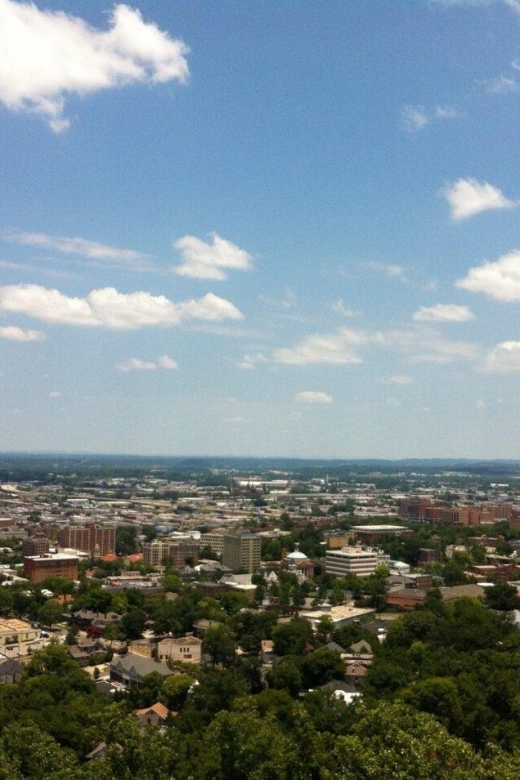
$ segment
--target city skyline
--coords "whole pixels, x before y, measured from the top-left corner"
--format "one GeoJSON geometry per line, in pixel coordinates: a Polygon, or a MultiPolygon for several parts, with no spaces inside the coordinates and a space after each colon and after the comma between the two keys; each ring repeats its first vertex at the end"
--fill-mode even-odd
{"type": "Polygon", "coordinates": [[[515,155],[520,101],[520,4],[514,0],[419,0],[415,3],[363,0],[359,2],[239,4],[235,1],[120,4],[76,2],[72,12],[60,2],[33,5],[0,0],[0,131],[2,168],[0,238],[1,451],[12,451],[319,458],[517,458],[520,417],[516,398],[520,368],[519,304],[520,300],[519,165],[515,155]]]}

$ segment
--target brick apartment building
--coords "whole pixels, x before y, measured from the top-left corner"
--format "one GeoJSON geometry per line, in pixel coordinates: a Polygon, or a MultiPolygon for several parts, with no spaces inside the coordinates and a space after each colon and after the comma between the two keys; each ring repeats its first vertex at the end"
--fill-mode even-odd
{"type": "Polygon", "coordinates": [[[37,584],[50,577],[56,577],[68,580],[78,580],[78,563],[79,559],[75,556],[59,553],[57,554],[46,554],[39,556],[29,556],[24,558],[24,576],[29,580],[31,584],[37,584]]]}
{"type": "Polygon", "coordinates": [[[115,552],[115,539],[116,531],[115,527],[103,527],[92,523],[88,523],[84,526],[69,526],[62,529],[59,534],[59,545],[63,548],[78,550],[89,553],[94,557],[98,557],[115,552]]]}
{"type": "Polygon", "coordinates": [[[49,552],[49,539],[42,533],[40,533],[23,539],[22,544],[22,554],[24,557],[31,556],[39,556],[49,552]]]}

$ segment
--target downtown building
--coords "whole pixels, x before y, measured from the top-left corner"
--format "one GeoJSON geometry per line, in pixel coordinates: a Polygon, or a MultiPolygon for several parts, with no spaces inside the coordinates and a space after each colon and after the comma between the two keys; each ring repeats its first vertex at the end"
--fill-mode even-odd
{"type": "Polygon", "coordinates": [[[247,534],[234,535],[230,534],[224,536],[222,563],[233,571],[243,570],[248,573],[253,573],[257,571],[260,565],[261,557],[261,537],[251,533],[247,534]]]}

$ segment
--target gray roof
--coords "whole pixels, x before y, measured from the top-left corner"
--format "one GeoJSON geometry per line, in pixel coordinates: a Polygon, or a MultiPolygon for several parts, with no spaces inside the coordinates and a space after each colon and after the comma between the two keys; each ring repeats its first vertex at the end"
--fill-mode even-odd
{"type": "Polygon", "coordinates": [[[128,653],[124,656],[114,657],[110,665],[111,670],[117,673],[125,672],[128,673],[133,669],[137,676],[141,678],[151,673],[156,672],[165,677],[170,676],[174,674],[165,663],[157,662],[151,659],[132,653],[128,653]]]}

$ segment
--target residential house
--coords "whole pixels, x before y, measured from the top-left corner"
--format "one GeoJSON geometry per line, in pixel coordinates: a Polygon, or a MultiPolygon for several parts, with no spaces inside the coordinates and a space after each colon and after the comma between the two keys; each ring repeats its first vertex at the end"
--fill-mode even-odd
{"type": "Polygon", "coordinates": [[[149,674],[153,673],[157,673],[166,678],[175,674],[167,665],[132,653],[128,653],[124,656],[114,656],[110,665],[110,680],[121,683],[128,688],[138,688],[142,686],[144,678],[149,674]]]}

